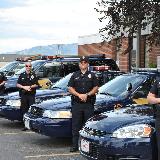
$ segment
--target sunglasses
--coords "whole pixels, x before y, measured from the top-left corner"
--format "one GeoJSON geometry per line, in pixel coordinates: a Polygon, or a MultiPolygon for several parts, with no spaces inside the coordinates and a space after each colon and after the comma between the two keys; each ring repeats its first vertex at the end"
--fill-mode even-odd
{"type": "Polygon", "coordinates": [[[24,65],[27,67],[31,67],[31,65],[24,65]]]}

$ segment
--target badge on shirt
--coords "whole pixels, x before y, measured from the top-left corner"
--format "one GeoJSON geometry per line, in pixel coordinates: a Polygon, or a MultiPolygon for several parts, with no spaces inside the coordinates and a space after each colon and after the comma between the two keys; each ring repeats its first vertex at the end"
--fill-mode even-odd
{"type": "Polygon", "coordinates": [[[90,75],[89,73],[88,78],[91,78],[91,74],[90,75]]]}
{"type": "Polygon", "coordinates": [[[32,74],[31,79],[34,79],[34,76],[32,74]]]}

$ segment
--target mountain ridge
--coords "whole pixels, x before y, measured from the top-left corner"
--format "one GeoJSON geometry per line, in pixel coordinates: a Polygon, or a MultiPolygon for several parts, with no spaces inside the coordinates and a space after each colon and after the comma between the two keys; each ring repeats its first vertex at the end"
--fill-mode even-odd
{"type": "Polygon", "coordinates": [[[42,54],[43,55],[78,55],[78,44],[76,43],[73,43],[69,44],[54,44],[41,46],[41,45],[19,51],[11,52],[0,53],[3,54],[13,54],[28,55],[42,54]]]}

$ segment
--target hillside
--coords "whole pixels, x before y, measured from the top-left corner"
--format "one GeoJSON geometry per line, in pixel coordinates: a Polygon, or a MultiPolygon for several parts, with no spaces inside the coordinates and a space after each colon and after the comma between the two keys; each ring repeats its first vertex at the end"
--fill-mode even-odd
{"type": "Polygon", "coordinates": [[[15,52],[2,53],[5,54],[13,54],[28,55],[40,54],[45,55],[78,55],[78,44],[74,43],[72,44],[55,44],[44,46],[38,46],[23,50],[15,52]]]}

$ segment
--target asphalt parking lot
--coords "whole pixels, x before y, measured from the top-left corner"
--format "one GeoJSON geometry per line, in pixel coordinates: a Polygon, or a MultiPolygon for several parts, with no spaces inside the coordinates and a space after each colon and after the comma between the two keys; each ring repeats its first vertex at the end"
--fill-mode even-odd
{"type": "Polygon", "coordinates": [[[17,122],[13,122],[0,118],[0,160],[84,160],[84,158],[78,153],[80,152],[70,153],[69,151],[71,143],[71,139],[67,138],[55,139],[48,137],[40,135],[31,131],[20,131],[23,127],[21,123],[17,122]]]}

